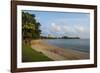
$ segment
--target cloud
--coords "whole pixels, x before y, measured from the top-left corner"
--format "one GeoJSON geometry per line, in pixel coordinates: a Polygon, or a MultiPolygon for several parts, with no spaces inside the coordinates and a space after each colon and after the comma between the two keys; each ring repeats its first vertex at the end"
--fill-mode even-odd
{"type": "Polygon", "coordinates": [[[75,28],[77,32],[81,33],[85,32],[85,28],[82,26],[76,26],[75,28]]]}
{"type": "Polygon", "coordinates": [[[47,30],[43,32],[46,32],[44,33],[48,35],[49,34],[53,36],[59,37],[64,36],[70,36],[77,37],[75,36],[84,37],[89,37],[89,28],[85,26],[82,24],[78,24],[74,25],[73,23],[73,26],[69,24],[65,23],[67,24],[64,23],[63,25],[63,23],[53,22],[49,24],[47,28],[44,29],[47,30]]]}
{"type": "Polygon", "coordinates": [[[51,22],[51,27],[53,31],[58,32],[62,31],[61,30],[61,26],[60,26],[53,22],[52,24],[51,22]]]}
{"type": "Polygon", "coordinates": [[[71,28],[71,26],[64,23],[57,23],[59,22],[55,23],[57,22],[52,22],[50,25],[52,26],[47,29],[51,29],[49,30],[53,36],[54,35],[58,36],[56,35],[60,36],[64,36],[73,35],[74,34],[75,36],[74,32],[76,30],[74,30],[72,26],[71,28]]]}
{"type": "Polygon", "coordinates": [[[66,32],[70,31],[69,30],[69,27],[67,26],[63,26],[63,30],[66,32]]]}
{"type": "Polygon", "coordinates": [[[89,32],[90,34],[90,28],[85,26],[80,25],[76,25],[78,26],[75,26],[76,33],[79,37],[84,38],[89,38],[90,36],[89,32]]]}

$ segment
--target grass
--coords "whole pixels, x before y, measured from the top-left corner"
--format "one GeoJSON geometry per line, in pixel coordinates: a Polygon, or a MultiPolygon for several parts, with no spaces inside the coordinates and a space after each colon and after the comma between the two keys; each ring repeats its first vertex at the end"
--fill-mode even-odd
{"type": "Polygon", "coordinates": [[[37,62],[42,61],[51,61],[53,60],[49,58],[43,54],[32,49],[29,45],[23,44],[22,45],[22,62],[35,62],[39,61],[37,62]]]}

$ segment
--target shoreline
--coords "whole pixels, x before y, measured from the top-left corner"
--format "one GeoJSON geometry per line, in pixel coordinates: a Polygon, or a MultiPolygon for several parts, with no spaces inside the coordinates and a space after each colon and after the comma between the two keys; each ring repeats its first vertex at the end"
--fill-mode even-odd
{"type": "Polygon", "coordinates": [[[89,54],[87,53],[82,52],[70,49],[65,48],[67,49],[60,48],[56,46],[51,45],[47,43],[43,43],[43,38],[42,40],[40,39],[38,40],[33,40],[31,41],[31,45],[32,49],[36,50],[37,52],[41,52],[42,53],[46,56],[52,59],[53,60],[57,61],[58,60],[76,60],[89,59],[89,54]]]}

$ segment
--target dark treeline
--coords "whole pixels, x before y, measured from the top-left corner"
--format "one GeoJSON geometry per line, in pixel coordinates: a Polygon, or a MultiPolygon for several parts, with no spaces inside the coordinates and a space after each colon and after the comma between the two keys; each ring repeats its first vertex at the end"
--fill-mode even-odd
{"type": "Polygon", "coordinates": [[[70,37],[66,36],[60,37],[53,37],[41,36],[41,39],[80,39],[80,37],[70,37]]]}
{"type": "Polygon", "coordinates": [[[73,37],[63,36],[62,39],[80,39],[80,37],[73,37]]]}
{"type": "Polygon", "coordinates": [[[41,37],[40,36],[41,30],[39,28],[41,24],[40,23],[36,21],[35,16],[34,14],[30,14],[28,13],[22,12],[22,39],[26,42],[28,42],[33,39],[37,39],[41,37]]]}

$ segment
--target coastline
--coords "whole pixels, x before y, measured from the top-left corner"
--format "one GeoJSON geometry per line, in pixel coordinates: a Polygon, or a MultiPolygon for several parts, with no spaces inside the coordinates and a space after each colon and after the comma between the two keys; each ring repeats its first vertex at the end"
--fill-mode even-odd
{"type": "Polygon", "coordinates": [[[76,60],[89,59],[89,54],[87,53],[82,52],[70,49],[65,48],[67,49],[60,48],[56,46],[51,45],[47,43],[43,43],[44,40],[38,39],[40,40],[33,40],[31,41],[31,45],[32,49],[36,50],[37,52],[41,52],[42,53],[46,56],[52,59],[53,60],[57,61],[60,60],[76,60]]]}

